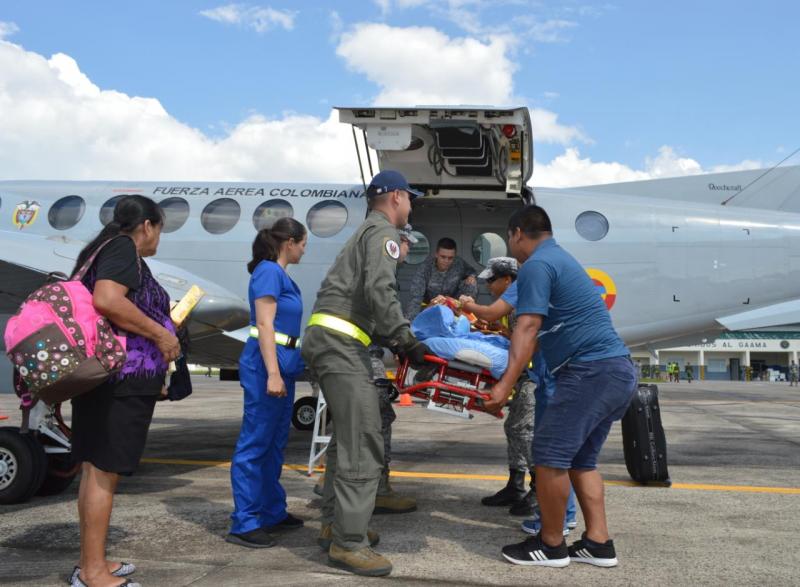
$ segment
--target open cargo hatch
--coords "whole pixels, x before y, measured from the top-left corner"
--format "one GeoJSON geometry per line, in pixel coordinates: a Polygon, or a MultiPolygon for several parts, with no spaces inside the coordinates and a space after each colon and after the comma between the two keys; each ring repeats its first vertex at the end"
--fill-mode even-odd
{"type": "Polygon", "coordinates": [[[373,170],[368,147],[377,151],[379,169],[393,169],[401,172],[414,187],[435,193],[442,189],[505,191],[508,195],[519,195],[533,173],[533,150],[530,115],[527,108],[453,107],[377,108],[337,107],[340,122],[351,124],[363,180],[365,184],[377,170],[373,170]],[[364,149],[368,168],[362,163],[361,149],[364,149]],[[356,129],[360,129],[363,143],[360,147],[356,129]]]}

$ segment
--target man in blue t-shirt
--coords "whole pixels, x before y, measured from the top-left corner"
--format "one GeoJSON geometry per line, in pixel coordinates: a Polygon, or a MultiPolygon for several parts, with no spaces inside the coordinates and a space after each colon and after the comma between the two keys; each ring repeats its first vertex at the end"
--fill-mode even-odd
{"type": "Polygon", "coordinates": [[[486,409],[499,409],[505,403],[517,379],[526,366],[538,343],[556,380],[555,391],[534,430],[533,459],[536,466],[537,493],[542,519],[541,533],[521,543],[503,547],[503,557],[516,564],[562,567],[574,561],[606,567],[617,566],[613,541],[609,539],[605,513],[603,483],[597,468],[597,458],[614,421],[622,417],[636,389],[636,375],[628,350],[614,329],[606,306],[582,266],[554,241],[550,219],[544,209],[533,205],[519,210],[510,218],[508,228],[510,253],[522,264],[517,281],[518,296],[517,323],[512,338],[507,371],[492,390],[492,399],[486,402],[486,409]],[[581,538],[567,549],[562,533],[570,479],[579,499],[587,529],[581,538]]]}

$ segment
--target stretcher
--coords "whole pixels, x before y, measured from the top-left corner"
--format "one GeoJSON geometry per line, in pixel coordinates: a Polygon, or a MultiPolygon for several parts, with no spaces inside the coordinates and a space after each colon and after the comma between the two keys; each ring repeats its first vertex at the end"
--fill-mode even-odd
{"type": "Polygon", "coordinates": [[[489,399],[491,388],[497,381],[488,370],[484,359],[477,354],[468,352],[456,359],[447,360],[434,355],[425,355],[426,366],[415,371],[407,359],[402,360],[396,374],[394,384],[400,394],[408,394],[428,401],[428,409],[446,413],[464,418],[471,418],[473,411],[488,413],[498,418],[503,418],[502,411],[497,413],[486,412],[483,401],[489,399]]]}

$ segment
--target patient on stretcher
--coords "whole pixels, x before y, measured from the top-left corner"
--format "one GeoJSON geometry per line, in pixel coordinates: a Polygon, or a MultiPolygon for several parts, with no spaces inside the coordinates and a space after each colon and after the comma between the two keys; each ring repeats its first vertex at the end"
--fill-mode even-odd
{"type": "Polygon", "coordinates": [[[428,346],[434,354],[444,359],[454,359],[487,369],[494,378],[500,378],[506,370],[508,359],[509,340],[503,336],[471,331],[470,322],[466,316],[456,316],[450,307],[443,305],[435,305],[427,308],[416,317],[412,323],[412,331],[417,338],[428,346]]]}

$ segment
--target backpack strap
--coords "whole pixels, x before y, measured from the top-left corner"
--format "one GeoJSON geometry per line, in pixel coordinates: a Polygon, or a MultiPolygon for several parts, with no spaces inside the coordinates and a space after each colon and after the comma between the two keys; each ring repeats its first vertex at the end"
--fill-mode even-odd
{"type": "MultiPolygon", "coordinates": [[[[121,237],[132,238],[126,234],[119,234],[101,243],[97,248],[90,256],[79,270],[71,277],[70,281],[79,281],[83,279],[104,247],[117,238],[121,237]]],[[[137,253],[137,266],[141,277],[141,269],[140,260],[137,253]]]]}

